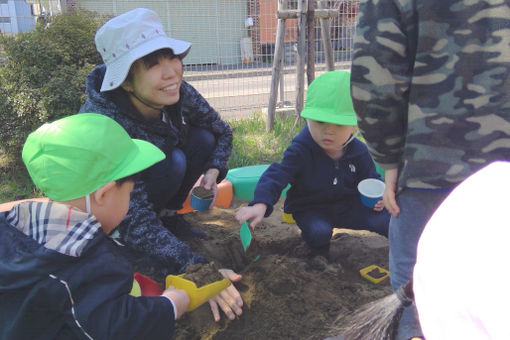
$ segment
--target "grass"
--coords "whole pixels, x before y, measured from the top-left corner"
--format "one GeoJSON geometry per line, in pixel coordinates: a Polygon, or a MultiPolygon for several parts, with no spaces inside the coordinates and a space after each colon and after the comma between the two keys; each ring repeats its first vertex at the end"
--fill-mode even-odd
{"type": "Polygon", "coordinates": [[[282,116],[276,116],[273,131],[267,132],[263,115],[258,113],[254,113],[252,118],[229,122],[233,132],[233,149],[228,164],[229,168],[234,168],[252,165],[270,163],[281,160],[284,151],[291,141],[299,132],[304,126],[304,120],[299,120],[295,127],[294,124],[294,117],[286,118],[282,116]]]}
{"type": "MultiPolygon", "coordinates": [[[[275,122],[273,131],[267,132],[265,126],[265,121],[263,115],[259,113],[254,113],[252,118],[234,121],[229,121],[234,136],[233,149],[228,164],[229,168],[234,168],[252,165],[272,163],[280,160],[285,149],[304,126],[304,121],[300,120],[294,127],[294,116],[287,119],[281,116],[275,117],[275,122]]],[[[43,194],[34,187],[24,167],[9,160],[2,154],[0,149],[0,203],[21,199],[33,197],[39,197],[43,194]]]]}

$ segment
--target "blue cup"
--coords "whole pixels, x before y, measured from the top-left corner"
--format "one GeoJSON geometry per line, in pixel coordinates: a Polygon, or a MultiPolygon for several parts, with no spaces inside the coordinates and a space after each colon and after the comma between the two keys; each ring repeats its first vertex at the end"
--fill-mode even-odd
{"type": "Polygon", "coordinates": [[[373,208],[378,201],[382,200],[383,195],[385,188],[385,183],[377,179],[371,178],[363,180],[358,184],[358,190],[360,193],[361,202],[368,208],[373,208]]]}
{"type": "Polygon", "coordinates": [[[207,190],[202,187],[196,187],[191,191],[190,200],[190,204],[192,208],[199,211],[203,211],[208,210],[214,198],[214,196],[210,190],[210,197],[205,198],[201,198],[203,197],[203,192],[207,190]]]}

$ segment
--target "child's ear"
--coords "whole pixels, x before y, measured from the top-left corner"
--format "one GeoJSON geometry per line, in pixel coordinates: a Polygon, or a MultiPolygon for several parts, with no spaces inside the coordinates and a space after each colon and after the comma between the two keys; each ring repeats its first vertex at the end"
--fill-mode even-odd
{"type": "Polygon", "coordinates": [[[99,206],[104,205],[108,194],[113,188],[117,185],[116,182],[110,182],[102,186],[95,191],[94,190],[93,196],[95,201],[99,206]]]}

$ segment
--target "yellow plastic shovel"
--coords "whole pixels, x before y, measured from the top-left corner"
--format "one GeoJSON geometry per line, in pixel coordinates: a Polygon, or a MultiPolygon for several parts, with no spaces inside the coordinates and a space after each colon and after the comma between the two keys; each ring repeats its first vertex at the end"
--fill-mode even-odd
{"type": "Polygon", "coordinates": [[[190,303],[188,307],[187,311],[191,311],[198,307],[212,298],[229,286],[232,283],[226,278],[197,288],[196,284],[189,280],[183,278],[184,274],[179,275],[167,275],[165,284],[167,289],[170,285],[178,289],[182,289],[186,291],[190,299],[190,303]]]}

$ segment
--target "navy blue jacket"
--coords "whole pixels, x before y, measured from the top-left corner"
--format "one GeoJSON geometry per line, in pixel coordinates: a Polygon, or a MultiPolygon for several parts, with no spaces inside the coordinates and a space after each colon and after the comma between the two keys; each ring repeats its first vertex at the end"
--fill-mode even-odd
{"type": "Polygon", "coordinates": [[[273,207],[280,197],[282,190],[290,183],[291,187],[287,192],[287,196],[284,205],[284,212],[293,213],[305,209],[337,209],[348,208],[350,200],[359,200],[359,194],[357,190],[357,184],[362,180],[368,178],[380,178],[372,159],[364,143],[355,138],[347,145],[344,155],[336,162],[330,157],[325,152],[313,139],[307,126],[293,139],[291,144],[285,151],[281,162],[271,164],[258,181],[254,194],[254,200],[248,204],[265,203],[267,207],[265,218],[273,212],[273,207]]]}
{"type": "Polygon", "coordinates": [[[129,295],[133,282],[132,266],[117,254],[117,245],[104,233],[93,216],[82,212],[86,219],[78,218],[66,228],[65,221],[67,210],[55,218],[55,203],[30,202],[17,205],[9,212],[0,213],[0,339],[168,339],[172,336],[175,322],[172,303],[163,297],[134,297],[129,295]]]}
{"type": "MultiPolygon", "coordinates": [[[[148,121],[141,116],[130,102],[117,91],[99,92],[106,70],[105,65],[99,65],[87,76],[86,85],[87,100],[80,109],[80,112],[91,112],[104,114],[117,121],[128,133],[131,137],[144,140],[152,143],[169,155],[171,148],[180,146],[186,133],[186,125],[193,125],[210,131],[216,137],[216,146],[210,159],[206,164],[203,170],[217,167],[220,171],[218,182],[223,179],[227,171],[227,162],[232,146],[232,133],[227,123],[221,119],[219,115],[193,87],[184,81],[181,85],[179,102],[165,108],[174,128],[160,120],[148,121]]],[[[134,257],[143,256],[152,263],[158,263],[157,268],[162,276],[183,273],[188,265],[208,262],[201,255],[192,252],[190,248],[166,229],[149,201],[145,185],[142,180],[138,180],[131,194],[130,208],[126,217],[118,227],[121,241],[131,248],[137,251],[134,257]]]]}

